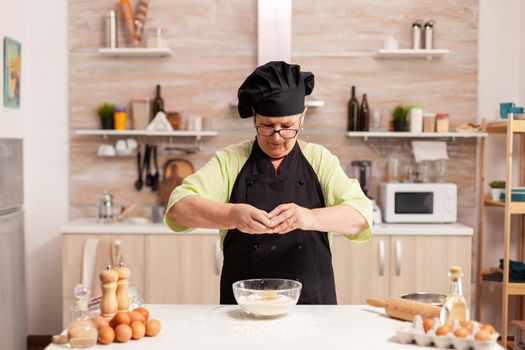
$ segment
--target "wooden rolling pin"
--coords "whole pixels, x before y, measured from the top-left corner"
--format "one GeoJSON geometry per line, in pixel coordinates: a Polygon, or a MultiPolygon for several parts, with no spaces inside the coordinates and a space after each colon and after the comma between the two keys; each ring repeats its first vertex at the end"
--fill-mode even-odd
{"type": "Polygon", "coordinates": [[[379,299],[371,298],[366,300],[369,306],[384,308],[387,315],[392,318],[408,321],[412,321],[415,315],[421,315],[422,319],[439,317],[441,308],[440,307],[423,303],[404,299],[397,297],[391,297],[386,302],[379,299]]]}

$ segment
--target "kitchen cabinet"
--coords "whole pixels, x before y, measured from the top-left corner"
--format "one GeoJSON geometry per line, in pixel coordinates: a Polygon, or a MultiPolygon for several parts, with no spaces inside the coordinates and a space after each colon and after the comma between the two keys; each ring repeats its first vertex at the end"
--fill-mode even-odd
{"type": "Polygon", "coordinates": [[[219,304],[219,287],[220,271],[222,263],[222,252],[219,246],[218,235],[197,235],[191,234],[157,235],[146,235],[145,240],[145,249],[146,265],[144,299],[147,303],[176,304],[219,304]]]}
{"type": "Polygon", "coordinates": [[[374,236],[369,242],[363,243],[356,243],[349,240],[345,237],[341,235],[334,235],[332,245],[332,255],[336,287],[336,291],[339,304],[365,304],[368,297],[384,298],[389,297],[389,285],[390,265],[386,260],[389,241],[389,236],[374,236]]]}
{"type": "Polygon", "coordinates": [[[461,266],[464,274],[463,281],[463,291],[468,301],[470,300],[471,236],[437,235],[375,235],[370,242],[363,244],[355,243],[342,236],[334,236],[332,249],[338,299],[339,304],[364,304],[369,297],[382,298],[417,292],[428,292],[447,293],[449,281],[447,274],[450,266],[455,265],[461,266]]]}

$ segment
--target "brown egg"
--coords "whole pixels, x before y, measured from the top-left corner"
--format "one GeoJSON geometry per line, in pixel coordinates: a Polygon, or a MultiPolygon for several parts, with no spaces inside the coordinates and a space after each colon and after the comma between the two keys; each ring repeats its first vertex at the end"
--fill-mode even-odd
{"type": "Polygon", "coordinates": [[[109,320],[101,316],[93,316],[95,317],[91,318],[92,322],[94,322],[97,327],[97,329],[101,328],[103,326],[109,326],[109,320]]]}
{"type": "Polygon", "coordinates": [[[154,319],[151,319],[146,322],[146,335],[149,336],[155,336],[159,333],[161,329],[161,325],[159,321],[154,319]]]}
{"type": "Polygon", "coordinates": [[[146,308],[142,307],[138,307],[133,310],[133,311],[137,311],[141,313],[144,317],[146,322],[149,318],[149,312],[146,308]]]}
{"type": "Polygon", "coordinates": [[[440,325],[436,330],[436,335],[439,336],[443,336],[447,335],[447,334],[452,332],[452,328],[446,325],[440,325]]]}
{"type": "Polygon", "coordinates": [[[132,323],[136,321],[138,321],[145,324],[146,320],[144,316],[141,312],[137,311],[133,311],[129,313],[130,321],[132,323]]]}
{"type": "Polygon", "coordinates": [[[428,318],[424,320],[423,324],[424,332],[427,333],[430,329],[432,325],[432,319],[428,318]]]}
{"type": "Polygon", "coordinates": [[[115,337],[115,331],[108,325],[104,325],[99,328],[98,333],[98,342],[105,345],[110,344],[114,341],[115,337]]]}
{"type": "Polygon", "coordinates": [[[116,327],[121,324],[128,325],[132,322],[131,321],[128,312],[120,312],[116,314],[111,321],[111,324],[113,328],[117,328],[116,327]]]}
{"type": "Polygon", "coordinates": [[[488,331],[490,335],[493,335],[495,332],[495,330],[493,326],[489,324],[483,324],[480,326],[480,330],[484,330],[488,331]]]}
{"type": "Polygon", "coordinates": [[[490,337],[491,335],[488,330],[484,329],[480,329],[475,335],[475,340],[480,341],[486,341],[490,340],[490,337]]]}
{"type": "Polygon", "coordinates": [[[470,321],[461,321],[460,324],[460,326],[468,330],[469,332],[470,333],[472,329],[473,323],[470,321]]]}
{"type": "Polygon", "coordinates": [[[124,343],[130,340],[132,336],[132,330],[130,326],[125,324],[119,324],[115,329],[115,339],[119,342],[124,343]]]}
{"type": "Polygon", "coordinates": [[[138,339],[143,338],[146,332],[146,327],[143,322],[137,321],[135,321],[131,323],[132,334],[132,338],[134,339],[138,339]]]}
{"type": "Polygon", "coordinates": [[[454,335],[459,338],[466,338],[470,333],[467,329],[463,327],[459,327],[454,331],[454,335]]]}

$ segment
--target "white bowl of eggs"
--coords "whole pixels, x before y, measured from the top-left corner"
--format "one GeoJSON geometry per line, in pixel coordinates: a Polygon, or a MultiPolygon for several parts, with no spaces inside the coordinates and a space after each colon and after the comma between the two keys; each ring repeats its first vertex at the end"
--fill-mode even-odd
{"type": "Polygon", "coordinates": [[[406,344],[414,342],[421,346],[429,346],[433,345],[439,348],[445,349],[451,346],[457,350],[467,350],[471,349],[478,350],[490,350],[495,345],[499,335],[491,325],[472,321],[462,322],[449,320],[443,323],[437,318],[423,320],[418,314],[414,319],[412,323],[406,323],[395,329],[397,340],[401,343],[406,344]]]}

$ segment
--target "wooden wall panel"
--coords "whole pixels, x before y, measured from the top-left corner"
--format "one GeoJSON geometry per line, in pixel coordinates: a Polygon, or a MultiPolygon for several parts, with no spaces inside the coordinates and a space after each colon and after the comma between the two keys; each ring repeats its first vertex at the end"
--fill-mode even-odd
{"type": "MultiPolygon", "coordinates": [[[[413,0],[380,1],[376,0],[294,0],[293,4],[292,39],[293,61],[316,75],[315,97],[326,101],[326,107],[309,110],[302,138],[308,141],[323,144],[339,157],[344,168],[349,169],[350,160],[363,159],[372,160],[372,195],[376,195],[377,185],[384,177],[387,158],[397,156],[406,164],[413,162],[409,142],[401,140],[365,141],[346,138],[346,106],[352,84],[357,86],[359,95],[367,93],[371,109],[382,113],[382,127],[388,127],[391,111],[396,104],[421,103],[427,111],[451,113],[451,127],[477,120],[477,62],[478,2],[474,0],[447,1],[413,0]],[[374,56],[388,34],[395,35],[403,48],[410,43],[410,23],[417,18],[436,20],[435,47],[451,49],[451,55],[430,61],[415,59],[379,59],[374,56]]],[[[137,192],[132,188],[137,176],[134,157],[101,158],[96,156],[97,147],[102,141],[96,137],[77,137],[72,130],[79,128],[96,128],[99,124],[95,111],[97,106],[105,101],[128,105],[132,98],[153,96],[156,83],[162,84],[167,109],[181,111],[185,117],[197,115],[212,117],[220,136],[206,139],[200,153],[160,152],[160,164],[171,158],[186,158],[198,169],[220,148],[255,136],[251,120],[239,120],[236,109],[227,106],[236,96],[237,88],[256,65],[257,31],[257,0],[176,1],[158,0],[151,2],[148,23],[167,27],[169,45],[175,56],[168,58],[106,58],[96,55],[96,49],[103,44],[103,21],[105,14],[117,2],[69,0],[69,103],[71,136],[70,167],[70,219],[97,215],[97,195],[105,189],[114,194],[117,205],[140,204],[136,214],[150,216],[150,207],[156,203],[156,194],[147,189],[137,192]]],[[[459,183],[459,221],[474,227],[476,213],[475,188],[476,144],[473,140],[449,142],[450,157],[447,180],[459,183]]],[[[169,140],[158,140],[160,147],[169,140]]],[[[121,30],[121,44],[125,43],[121,30]]]]}

